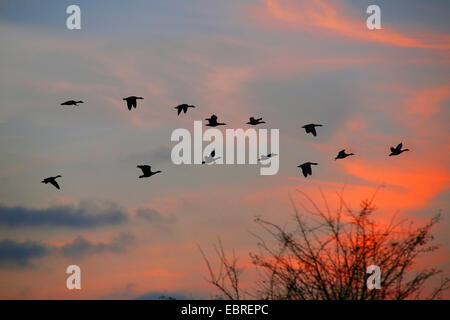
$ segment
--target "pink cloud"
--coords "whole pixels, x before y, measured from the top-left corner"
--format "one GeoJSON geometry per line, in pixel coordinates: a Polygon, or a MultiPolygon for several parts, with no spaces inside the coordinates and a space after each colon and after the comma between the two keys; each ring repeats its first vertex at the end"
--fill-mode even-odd
{"type": "Polygon", "coordinates": [[[340,3],[333,1],[316,0],[306,1],[290,1],[263,0],[263,6],[253,7],[250,14],[259,24],[274,27],[272,26],[293,30],[305,30],[311,32],[319,32],[342,36],[366,42],[372,42],[401,47],[439,49],[450,49],[450,37],[446,35],[427,34],[425,38],[434,40],[426,42],[416,37],[399,32],[392,28],[384,27],[380,30],[372,31],[367,29],[365,20],[352,17],[349,9],[340,3]]]}

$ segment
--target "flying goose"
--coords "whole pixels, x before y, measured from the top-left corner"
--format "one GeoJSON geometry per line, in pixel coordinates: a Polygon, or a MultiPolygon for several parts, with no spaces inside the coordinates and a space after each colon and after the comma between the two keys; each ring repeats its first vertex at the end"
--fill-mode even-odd
{"type": "Polygon", "coordinates": [[[66,101],[60,104],[61,105],[65,105],[69,106],[73,105],[74,106],[78,106],[78,103],[85,103],[82,101],[81,101],[70,100],[66,101]]]}
{"type": "Polygon", "coordinates": [[[179,116],[182,111],[185,113],[187,112],[188,108],[195,108],[195,106],[194,105],[182,104],[174,108],[178,110],[177,116],[178,114],[179,116]]]}
{"type": "Polygon", "coordinates": [[[152,176],[158,173],[161,173],[161,171],[157,171],[153,172],[151,170],[151,166],[147,165],[138,165],[137,168],[141,169],[143,173],[144,174],[138,177],[141,178],[147,178],[152,176]]]}
{"type": "Polygon", "coordinates": [[[344,149],[340,151],[339,151],[338,155],[335,158],[335,160],[339,159],[343,159],[349,156],[354,155],[354,153],[348,153],[350,154],[345,153],[345,149],[344,149]]]}
{"type": "Polygon", "coordinates": [[[137,99],[144,99],[143,97],[132,96],[122,99],[128,102],[127,103],[128,110],[130,110],[134,107],[135,109],[137,106],[137,99]]]}
{"type": "Polygon", "coordinates": [[[390,156],[394,156],[399,155],[404,152],[407,151],[409,151],[409,149],[403,149],[402,151],[403,144],[401,143],[399,144],[395,147],[396,148],[392,147],[390,148],[391,152],[389,155],[390,156]]]}
{"type": "Polygon", "coordinates": [[[252,125],[256,125],[260,124],[265,123],[265,121],[261,121],[262,119],[263,118],[259,118],[255,119],[254,117],[250,117],[249,120],[250,121],[246,123],[252,125]]]}
{"type": "Polygon", "coordinates": [[[209,164],[213,163],[217,160],[221,158],[219,157],[215,158],[215,150],[213,150],[210,154],[210,156],[206,156],[204,157],[204,161],[202,161],[202,164],[209,164]]]}
{"type": "Polygon", "coordinates": [[[204,119],[208,121],[208,125],[207,123],[206,126],[214,127],[222,125],[226,125],[226,123],[218,123],[217,120],[218,119],[216,115],[213,114],[210,118],[204,119]]]}
{"type": "Polygon", "coordinates": [[[315,127],[322,127],[322,125],[320,124],[308,124],[301,127],[304,128],[307,134],[308,133],[312,133],[314,137],[315,136],[317,135],[317,133],[315,127]]]}
{"type": "Polygon", "coordinates": [[[268,160],[273,157],[278,155],[274,153],[270,153],[266,155],[261,155],[259,159],[257,160],[260,161],[264,161],[268,160]]]}
{"type": "Polygon", "coordinates": [[[312,165],[318,165],[318,163],[308,162],[307,162],[297,166],[300,167],[305,178],[309,175],[312,175],[312,165]]]}
{"type": "Polygon", "coordinates": [[[57,176],[45,178],[42,182],[41,180],[42,183],[46,184],[50,183],[51,184],[56,188],[59,190],[60,188],[59,184],[57,183],[56,179],[62,177],[61,175],[57,175],[57,176]]]}

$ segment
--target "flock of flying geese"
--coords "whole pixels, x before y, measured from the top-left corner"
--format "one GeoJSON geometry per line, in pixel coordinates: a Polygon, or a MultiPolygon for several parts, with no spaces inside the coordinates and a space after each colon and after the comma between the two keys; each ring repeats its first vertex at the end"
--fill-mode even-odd
{"type": "MultiPolygon", "coordinates": [[[[148,178],[162,171],[152,171],[150,165],[138,165],[137,167],[142,171],[142,175],[138,178],[148,178]]],[[[312,162],[306,162],[299,165],[305,178],[309,175],[312,175],[312,165],[318,165],[318,163],[312,162]]],[[[127,102],[127,107],[129,111],[137,107],[137,100],[145,99],[143,97],[133,96],[122,99],[127,102]]],[[[310,132],[313,136],[317,136],[316,127],[321,127],[324,125],[311,123],[303,126],[302,127],[308,135],[310,132]]],[[[214,114],[209,118],[204,119],[208,122],[205,126],[214,127],[225,125],[227,124],[225,123],[218,122],[218,117],[214,114]]],[[[396,147],[390,147],[391,152],[388,156],[396,156],[410,149],[403,149],[403,144],[399,143],[396,147]]],[[[56,179],[62,177],[61,175],[57,175],[57,176],[45,178],[42,183],[47,184],[49,183],[59,190],[60,187],[56,179]]],[[[212,164],[221,157],[215,157],[215,150],[213,150],[209,156],[205,156],[201,164],[212,164]]],[[[189,108],[196,108],[194,105],[182,104],[175,107],[178,117],[182,112],[186,114],[189,108]]],[[[249,122],[245,123],[253,126],[266,123],[260,118],[249,117],[249,122]]],[[[354,153],[346,153],[344,148],[338,154],[335,158],[335,160],[342,159],[354,155],[354,153]]],[[[78,104],[84,103],[83,101],[69,100],[60,104],[63,106],[78,106],[78,104]]],[[[261,155],[258,161],[266,161],[277,155],[273,153],[270,153],[266,155],[261,155]]]]}

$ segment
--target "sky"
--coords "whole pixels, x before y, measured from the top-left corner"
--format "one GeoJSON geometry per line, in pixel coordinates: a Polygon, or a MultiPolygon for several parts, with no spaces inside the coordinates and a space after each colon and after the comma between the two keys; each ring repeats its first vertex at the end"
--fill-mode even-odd
{"type": "Polygon", "coordinates": [[[226,250],[235,250],[246,269],[250,268],[249,252],[256,249],[254,216],[289,225],[293,212],[289,197],[301,190],[321,204],[319,189],[323,191],[332,206],[338,204],[336,193],[345,188],[344,198],[355,209],[379,188],[376,198],[376,217],[384,221],[396,214],[420,224],[441,211],[444,218],[434,232],[442,248],[429,259],[448,274],[450,270],[449,201],[450,30],[448,1],[334,1],[317,0],[181,1],[52,1],[8,0],[0,2],[0,271],[0,299],[134,299],[170,296],[181,298],[210,298],[218,292],[206,282],[207,270],[197,245],[213,257],[213,245],[220,238],[226,250]],[[258,165],[174,165],[171,160],[171,132],[178,128],[193,129],[193,120],[203,120],[214,113],[231,128],[244,128],[249,116],[264,117],[263,128],[280,130],[279,174],[261,177],[258,165]],[[66,290],[66,266],[73,264],[81,266],[82,290],[66,290]],[[366,29],[366,7],[371,4],[380,5],[382,30],[366,29]],[[73,3],[81,7],[81,30],[66,29],[66,8],[73,3]],[[138,164],[148,164],[163,172],[148,179],[138,179],[138,164]],[[307,161],[320,163],[306,180],[297,165],[307,161]],[[135,110],[128,111],[122,98],[132,95],[143,96],[135,110]],[[316,138],[305,133],[301,126],[308,123],[323,123],[316,138]],[[396,157],[388,157],[390,147],[402,142],[410,151],[396,157]],[[61,191],[40,182],[43,178],[60,174],[61,191]],[[174,107],[183,102],[198,106],[177,117],[174,107]],[[332,160],[340,149],[357,154],[340,162],[332,160]],[[70,99],[85,101],[78,107],[60,107],[60,103],[70,99]]]}

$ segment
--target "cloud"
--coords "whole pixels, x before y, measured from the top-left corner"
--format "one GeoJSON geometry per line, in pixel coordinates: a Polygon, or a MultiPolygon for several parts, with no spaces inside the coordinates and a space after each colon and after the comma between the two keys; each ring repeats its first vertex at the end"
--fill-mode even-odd
{"type": "Polygon", "coordinates": [[[8,239],[0,240],[0,267],[26,267],[31,266],[31,261],[34,259],[42,258],[50,253],[51,249],[50,247],[42,243],[34,241],[29,240],[22,242],[20,242],[8,239]]]}
{"type": "Polygon", "coordinates": [[[117,290],[117,289],[109,293],[102,297],[100,298],[103,299],[110,300],[114,300],[119,299],[117,300],[132,299],[136,296],[135,287],[136,289],[136,283],[132,282],[130,282],[125,284],[125,286],[117,290]]]}
{"type": "Polygon", "coordinates": [[[137,212],[137,216],[143,218],[147,220],[158,222],[161,222],[163,219],[160,213],[156,210],[149,208],[142,208],[144,209],[139,209],[137,212]]]}
{"type": "Polygon", "coordinates": [[[146,220],[159,223],[164,222],[167,220],[160,212],[154,209],[150,208],[142,208],[137,210],[137,216],[146,220]]]}
{"type": "MultiPolygon", "coordinates": [[[[163,232],[172,232],[175,224],[178,218],[172,213],[165,212],[161,214],[161,211],[156,209],[153,207],[140,207],[134,212],[136,213],[134,217],[136,222],[142,225],[149,225],[154,231],[163,232]]],[[[162,208],[163,211],[167,209],[162,208]]],[[[155,206],[155,204],[152,205],[155,206]]]]}
{"type": "Polygon", "coordinates": [[[414,160],[402,159],[401,165],[397,164],[401,159],[388,159],[392,161],[371,161],[347,162],[343,163],[345,170],[350,174],[371,183],[378,184],[384,184],[390,188],[378,198],[379,203],[385,202],[386,205],[395,204],[398,208],[409,209],[417,209],[425,207],[435,197],[449,188],[450,184],[450,176],[447,170],[437,165],[427,168],[426,172],[422,169],[428,164],[419,160],[414,160]]]}
{"type": "Polygon", "coordinates": [[[135,237],[128,233],[122,233],[110,242],[102,242],[94,243],[81,236],[79,236],[72,241],[61,246],[53,245],[30,240],[22,241],[18,241],[10,239],[4,239],[0,240],[0,268],[24,267],[32,267],[32,260],[43,258],[51,254],[61,255],[65,257],[80,258],[93,254],[97,254],[106,252],[121,253],[125,252],[129,247],[135,243],[135,237]]]}
{"type": "Polygon", "coordinates": [[[66,244],[61,247],[60,251],[63,256],[70,257],[80,258],[90,254],[96,254],[106,252],[118,252],[116,253],[124,252],[127,248],[135,242],[135,237],[128,233],[121,233],[118,237],[113,239],[111,242],[107,243],[103,242],[95,243],[88,240],[81,236],[79,236],[72,242],[66,244]]]}
{"type": "Polygon", "coordinates": [[[411,114],[416,114],[422,117],[429,117],[433,115],[442,111],[444,103],[450,99],[450,84],[446,84],[441,86],[428,88],[419,89],[418,91],[412,92],[410,97],[405,101],[406,106],[405,107],[406,111],[411,114]]]}
{"type": "Polygon", "coordinates": [[[265,0],[263,8],[257,7],[252,13],[258,22],[262,24],[271,24],[286,29],[325,32],[367,42],[374,42],[392,46],[414,48],[445,49],[450,49],[449,35],[428,34],[425,38],[434,40],[433,44],[429,40],[425,42],[418,38],[384,26],[382,29],[375,32],[368,31],[364,20],[360,18],[351,17],[348,9],[341,4],[334,1],[315,0],[311,1],[287,1],[265,0]]]}
{"type": "Polygon", "coordinates": [[[21,227],[37,227],[46,226],[72,228],[91,228],[100,227],[106,225],[115,225],[127,221],[128,217],[125,211],[115,205],[110,205],[103,207],[96,204],[85,202],[81,202],[77,207],[69,205],[55,206],[45,209],[39,209],[27,208],[18,206],[12,207],[0,205],[0,225],[16,228],[21,227]]]}
{"type": "Polygon", "coordinates": [[[173,298],[177,300],[186,300],[191,299],[185,293],[181,292],[173,291],[175,292],[161,291],[150,291],[148,292],[143,294],[135,298],[137,300],[167,300],[173,298]]]}

